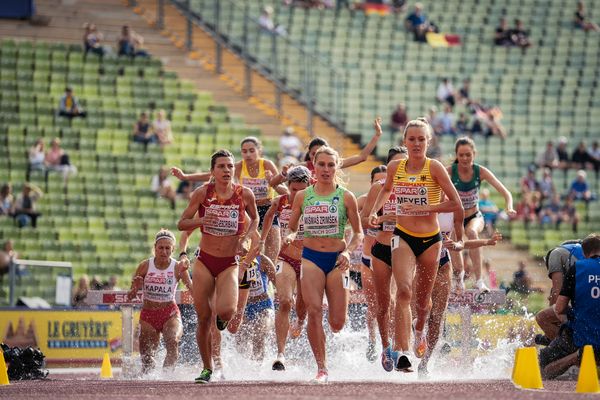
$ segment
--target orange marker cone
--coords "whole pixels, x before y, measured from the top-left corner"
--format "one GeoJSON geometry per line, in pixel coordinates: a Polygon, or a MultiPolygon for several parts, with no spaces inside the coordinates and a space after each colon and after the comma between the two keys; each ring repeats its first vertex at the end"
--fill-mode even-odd
{"type": "Polygon", "coordinates": [[[525,389],[543,389],[543,385],[541,377],[541,372],[539,366],[536,348],[534,347],[521,348],[515,358],[515,365],[513,371],[513,381],[516,386],[525,389]]]}
{"type": "Polygon", "coordinates": [[[109,355],[110,354],[106,353],[104,355],[102,364],[100,377],[105,379],[112,378],[113,378],[113,376],[111,364],[110,360],[109,355]]]}
{"type": "Polygon", "coordinates": [[[596,363],[593,349],[591,345],[584,346],[582,360],[580,366],[579,374],[576,389],[576,393],[600,393],[600,387],[598,378],[597,365],[596,363]]]}
{"type": "Polygon", "coordinates": [[[8,385],[10,384],[7,372],[7,368],[3,353],[4,352],[0,350],[0,386],[3,385],[8,385]]]}

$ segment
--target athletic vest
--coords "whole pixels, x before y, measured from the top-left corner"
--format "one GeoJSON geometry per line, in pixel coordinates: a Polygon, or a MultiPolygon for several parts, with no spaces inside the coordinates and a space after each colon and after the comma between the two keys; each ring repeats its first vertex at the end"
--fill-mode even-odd
{"type": "Polygon", "coordinates": [[[265,159],[259,159],[259,171],[257,177],[251,177],[247,168],[246,162],[242,159],[242,167],[240,177],[240,183],[251,190],[254,194],[256,200],[273,199],[275,191],[269,186],[269,182],[266,178],[264,165],[265,159]]]}
{"type": "Polygon", "coordinates": [[[451,179],[453,184],[457,190],[464,209],[470,209],[474,207],[478,207],[479,197],[479,191],[481,183],[480,174],[480,166],[477,164],[473,164],[473,176],[471,180],[467,182],[462,181],[459,176],[457,163],[453,163],[451,169],[451,179]]]}
{"type": "MultiPolygon", "coordinates": [[[[438,222],[440,227],[440,231],[443,237],[450,237],[454,229],[454,213],[438,213],[438,222]]],[[[440,259],[448,255],[448,250],[444,247],[441,248],[440,259]]]]}
{"type": "Polygon", "coordinates": [[[410,174],[406,172],[406,166],[407,160],[404,159],[400,160],[398,167],[393,179],[393,186],[392,193],[396,198],[396,215],[401,216],[422,216],[429,215],[429,212],[403,212],[400,205],[405,202],[409,202],[418,205],[436,205],[440,203],[442,190],[439,185],[433,179],[431,175],[430,168],[431,159],[426,158],[425,164],[422,170],[416,174],[410,174]]]}
{"type": "MultiPolygon", "coordinates": [[[[382,208],[378,210],[377,215],[382,216],[386,216],[395,215],[397,206],[396,195],[392,192],[389,197],[384,204],[382,208]]],[[[394,220],[389,222],[382,222],[380,230],[386,232],[393,232],[395,228],[395,224],[394,220]]],[[[384,185],[386,179],[384,179],[378,182],[382,185],[384,185]]]]}
{"type": "MultiPolygon", "coordinates": [[[[284,239],[289,233],[289,223],[292,211],[292,205],[290,202],[288,195],[283,195],[279,197],[278,204],[277,212],[279,216],[279,222],[281,238],[284,239]]],[[[295,240],[303,240],[304,236],[304,226],[301,220],[299,223],[298,229],[295,240]]]]}
{"type": "Polygon", "coordinates": [[[344,239],[344,231],[347,221],[347,215],[344,203],[344,197],[345,189],[339,186],[337,186],[334,192],[325,196],[321,196],[315,193],[314,186],[309,186],[306,190],[302,207],[303,211],[304,237],[322,237],[344,239]]]}
{"type": "Polygon", "coordinates": [[[206,196],[204,201],[200,206],[198,212],[200,217],[207,215],[217,215],[218,221],[211,225],[201,225],[201,232],[215,236],[229,236],[240,235],[243,231],[244,227],[245,207],[243,199],[243,188],[241,185],[233,184],[233,193],[231,197],[225,200],[219,199],[216,192],[214,183],[208,183],[206,186],[206,196]]]}
{"type": "Polygon", "coordinates": [[[571,325],[573,329],[573,337],[575,345],[579,347],[586,345],[600,346],[600,257],[594,257],[587,259],[580,260],[575,263],[576,273],[574,310],[574,319],[571,325]]]}
{"type": "Polygon", "coordinates": [[[248,268],[247,273],[248,280],[250,285],[249,290],[249,298],[256,297],[268,292],[268,278],[266,273],[262,272],[257,261],[259,259],[258,257],[256,261],[255,259],[248,268]]]}
{"type": "Polygon", "coordinates": [[[148,300],[156,302],[175,302],[175,295],[178,282],[175,275],[175,270],[176,260],[171,257],[169,266],[164,270],[157,269],[154,262],[154,258],[150,258],[148,262],[149,263],[148,270],[144,278],[143,295],[144,300],[148,300]]]}

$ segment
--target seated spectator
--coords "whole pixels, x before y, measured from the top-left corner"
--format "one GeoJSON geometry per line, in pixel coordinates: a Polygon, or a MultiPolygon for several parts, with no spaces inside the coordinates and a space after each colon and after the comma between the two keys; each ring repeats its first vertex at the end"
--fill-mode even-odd
{"type": "Polygon", "coordinates": [[[574,22],[576,28],[582,29],[586,32],[591,30],[596,32],[600,31],[600,27],[595,23],[589,20],[587,17],[585,9],[585,5],[583,1],[578,1],[577,5],[577,9],[575,13],[574,22]]]}
{"type": "Polygon", "coordinates": [[[285,35],[287,34],[286,30],[283,26],[275,24],[272,18],[273,12],[273,8],[270,6],[265,6],[262,10],[261,14],[258,21],[262,32],[274,35],[285,35]]]}
{"type": "Polygon", "coordinates": [[[80,105],[78,99],[74,96],[73,91],[71,87],[67,87],[65,90],[65,94],[61,98],[59,106],[59,115],[64,116],[69,118],[80,117],[86,117],[86,113],[80,105]]]}
{"type": "Polygon", "coordinates": [[[50,147],[45,156],[45,163],[48,171],[54,171],[62,173],[64,186],[66,186],[68,181],[68,176],[77,174],[77,168],[71,164],[68,154],[60,147],[60,138],[55,138],[50,142],[50,147]]]}
{"type": "Polygon", "coordinates": [[[592,146],[588,149],[588,153],[590,161],[593,167],[596,172],[596,178],[598,178],[598,172],[600,169],[600,149],[599,142],[597,141],[592,142],[592,146]]]}
{"type": "Polygon", "coordinates": [[[399,133],[402,134],[406,125],[408,121],[408,118],[405,104],[397,104],[397,107],[391,116],[390,120],[390,124],[391,134],[395,135],[399,133]]]}
{"type": "Polygon", "coordinates": [[[463,79],[463,84],[459,90],[458,97],[459,97],[459,101],[467,106],[470,102],[470,80],[468,79],[463,79]]]}
{"type": "Polygon", "coordinates": [[[88,293],[90,289],[90,284],[89,277],[84,274],[80,278],[77,286],[74,291],[72,305],[75,308],[84,308],[87,306],[85,301],[87,297],[88,293]]]}
{"type": "Polygon", "coordinates": [[[104,290],[110,290],[117,291],[121,290],[118,286],[118,277],[115,275],[111,275],[108,280],[106,284],[103,287],[104,290]]]}
{"type": "Polygon", "coordinates": [[[96,25],[92,23],[85,23],[84,26],[84,34],[83,38],[84,46],[84,52],[86,53],[91,52],[100,56],[104,56],[105,52],[105,48],[100,43],[103,39],[102,33],[98,32],[96,25]]]}
{"type": "Polygon", "coordinates": [[[169,170],[165,167],[161,167],[157,175],[153,176],[151,184],[151,190],[158,196],[166,199],[170,201],[172,210],[174,210],[176,206],[176,193],[172,186],[170,181],[168,178],[169,174],[169,170]]]}
{"type": "Polygon", "coordinates": [[[173,138],[170,121],[166,119],[165,110],[162,109],[158,111],[156,118],[153,123],[152,127],[155,135],[156,135],[159,145],[163,148],[167,145],[172,143],[173,138]]]}
{"type": "Polygon", "coordinates": [[[148,119],[148,116],[146,112],[142,112],[138,120],[134,126],[133,141],[137,143],[142,143],[144,146],[144,150],[147,151],[147,145],[150,143],[156,143],[158,140],[156,136],[151,129],[152,127],[148,119]]]}
{"type": "Polygon", "coordinates": [[[500,122],[503,116],[501,109],[497,106],[488,106],[476,101],[470,101],[469,107],[475,116],[477,125],[478,123],[480,128],[476,129],[475,123],[472,129],[472,133],[481,132],[489,136],[493,135],[498,136],[504,139],[507,137],[507,132],[500,122]],[[483,128],[484,126],[486,128],[485,133],[483,128]]]}
{"type": "Polygon", "coordinates": [[[12,185],[9,183],[4,183],[0,188],[0,216],[14,216],[14,198],[12,192],[12,185]]]}
{"type": "MultiPolygon", "coordinates": [[[[431,106],[428,111],[428,113],[425,118],[427,119],[427,121],[430,125],[430,126],[434,127],[434,122],[437,118],[437,109],[435,106],[431,106]]],[[[434,133],[439,134],[438,132],[435,132],[435,127],[434,129],[434,133]]]]}
{"type": "Polygon", "coordinates": [[[412,32],[414,35],[414,40],[420,42],[426,42],[426,34],[429,32],[438,32],[437,26],[432,22],[428,21],[426,16],[423,12],[423,5],[420,3],[415,3],[414,7],[414,11],[408,15],[405,21],[405,25],[408,31],[412,32]]]}
{"type": "Polygon", "coordinates": [[[577,233],[578,229],[578,224],[580,220],[579,214],[577,211],[572,198],[567,197],[564,204],[561,208],[559,215],[559,219],[558,223],[567,223],[565,224],[571,223],[573,233],[577,233]]]}
{"type": "Polygon", "coordinates": [[[526,270],[526,265],[524,261],[519,261],[518,266],[518,270],[514,273],[513,277],[513,281],[511,284],[510,289],[518,293],[524,294],[528,294],[532,291],[531,284],[531,280],[527,271],[526,270]]]}
{"type": "Polygon", "coordinates": [[[299,159],[302,153],[302,143],[298,137],[294,133],[294,127],[288,126],[284,131],[282,136],[280,138],[279,144],[280,150],[283,156],[286,157],[290,156],[299,159]]]}
{"type": "Polygon", "coordinates": [[[575,169],[586,169],[589,165],[591,168],[591,158],[589,155],[586,145],[585,141],[580,141],[577,148],[573,152],[571,158],[571,167],[575,169]]]}
{"type": "Polygon", "coordinates": [[[536,178],[535,173],[536,169],[534,165],[529,166],[527,171],[527,175],[522,178],[520,184],[521,194],[525,194],[527,193],[539,191],[539,182],[536,178]]]}
{"type": "Polygon", "coordinates": [[[45,172],[46,167],[45,164],[45,146],[43,138],[38,138],[34,144],[29,150],[28,155],[28,161],[29,159],[28,167],[26,175],[26,179],[29,180],[30,178],[30,173],[33,171],[38,171],[45,172]]]}
{"type": "Polygon", "coordinates": [[[118,41],[118,56],[141,57],[149,57],[149,55],[146,51],[142,49],[144,42],[143,37],[131,29],[126,24],[122,28],[121,35],[118,41]]]}
{"type": "Polygon", "coordinates": [[[426,156],[429,158],[440,160],[440,159],[442,155],[442,149],[437,135],[433,135],[428,144],[428,147],[426,152],[426,156]]]}
{"type": "Polygon", "coordinates": [[[523,22],[519,19],[515,19],[515,28],[510,30],[510,38],[512,45],[520,47],[524,52],[526,48],[531,47],[531,43],[528,36],[528,32],[524,29],[523,22]]]}
{"type": "Polygon", "coordinates": [[[456,123],[456,131],[458,135],[468,134],[471,130],[469,127],[469,123],[470,123],[469,119],[465,113],[459,113],[459,118],[456,123]]]}
{"type": "Polygon", "coordinates": [[[34,230],[37,226],[37,220],[41,215],[36,209],[36,201],[43,196],[42,190],[32,183],[25,183],[21,194],[17,198],[15,205],[15,220],[20,228],[24,227],[30,223],[34,230]]]}
{"type": "Polygon", "coordinates": [[[543,172],[543,176],[539,183],[539,190],[542,196],[542,201],[552,198],[556,192],[552,176],[551,170],[548,168],[544,168],[543,172]]]}
{"type": "Polygon", "coordinates": [[[532,222],[536,222],[538,219],[538,214],[541,208],[541,205],[539,201],[540,196],[539,192],[531,192],[523,194],[521,199],[517,205],[517,209],[516,210],[517,214],[516,218],[523,221],[526,227],[532,222]]]}
{"type": "Polygon", "coordinates": [[[181,180],[178,185],[178,186],[176,190],[176,195],[180,198],[184,200],[188,200],[191,198],[191,194],[193,190],[192,184],[190,181],[186,180],[181,180]]]}
{"type": "Polygon", "coordinates": [[[567,147],[568,141],[566,137],[562,136],[558,139],[556,150],[558,157],[558,168],[564,170],[568,169],[570,165],[569,157],[567,147]]]}
{"type": "Polygon", "coordinates": [[[587,202],[592,200],[592,194],[586,179],[588,174],[583,170],[578,170],[576,178],[572,183],[569,190],[568,197],[574,200],[582,200],[587,202]]]}
{"type": "Polygon", "coordinates": [[[499,24],[499,25],[496,29],[494,39],[494,44],[500,46],[508,46],[512,45],[511,37],[510,36],[510,32],[508,28],[507,22],[505,18],[501,18],[499,24]]]}
{"type": "Polygon", "coordinates": [[[490,192],[488,188],[483,188],[480,193],[480,199],[479,197],[478,207],[483,216],[486,231],[489,237],[491,237],[495,230],[495,224],[499,214],[499,209],[495,203],[490,199],[490,192]]]}
{"type": "Polygon", "coordinates": [[[553,169],[558,167],[559,165],[558,153],[557,152],[552,141],[547,141],[546,145],[545,150],[539,153],[536,159],[536,165],[541,168],[548,168],[553,169]]]}
{"type": "Polygon", "coordinates": [[[559,194],[554,194],[550,199],[548,203],[543,207],[540,213],[540,222],[543,227],[547,225],[551,225],[558,229],[562,220],[562,206],[559,194]]]}
{"type": "Polygon", "coordinates": [[[444,106],[443,112],[439,114],[434,122],[434,131],[438,132],[441,134],[456,135],[455,120],[455,116],[452,111],[450,104],[446,103],[444,106]]]}
{"type": "Polygon", "coordinates": [[[443,103],[449,103],[453,108],[455,104],[455,94],[456,96],[455,90],[452,84],[448,78],[443,78],[442,82],[438,85],[436,96],[437,100],[443,103]]]}
{"type": "Polygon", "coordinates": [[[98,275],[94,275],[91,281],[90,282],[90,289],[93,290],[102,290],[104,287],[104,285],[98,275]]]}
{"type": "Polygon", "coordinates": [[[563,374],[572,366],[581,364],[581,351],[584,345],[591,345],[594,351],[596,360],[600,355],[600,301],[595,294],[600,282],[591,278],[597,275],[600,268],[600,235],[593,233],[585,238],[581,244],[585,259],[576,261],[574,265],[565,272],[561,290],[554,306],[555,315],[564,323],[555,339],[545,348],[540,351],[539,361],[543,379],[553,379],[563,374]]]}

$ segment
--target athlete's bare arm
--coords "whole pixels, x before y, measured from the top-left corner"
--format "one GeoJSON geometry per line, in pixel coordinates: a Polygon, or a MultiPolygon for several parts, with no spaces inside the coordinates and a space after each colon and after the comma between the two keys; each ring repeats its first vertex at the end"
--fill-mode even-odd
{"type": "Polygon", "coordinates": [[[305,190],[300,190],[296,195],[293,202],[291,215],[288,227],[289,233],[284,239],[284,243],[288,244],[294,241],[299,227],[299,220],[302,214],[302,205],[304,201],[305,190]]]}
{"type": "Polygon", "coordinates": [[[382,131],[380,123],[382,118],[377,118],[374,123],[375,133],[369,142],[361,151],[358,155],[354,155],[343,159],[341,164],[341,168],[347,168],[358,164],[365,161],[375,148],[382,134],[382,131]]]}
{"type": "Polygon", "coordinates": [[[136,297],[138,290],[142,288],[143,282],[148,270],[149,260],[144,260],[137,267],[132,279],[131,283],[131,287],[127,295],[128,300],[131,300],[136,297]]]}
{"type": "Polygon", "coordinates": [[[488,169],[482,166],[480,168],[480,174],[481,180],[485,180],[491,184],[505,199],[505,203],[506,213],[511,217],[516,215],[516,212],[513,207],[513,200],[512,195],[510,192],[494,174],[488,169]]]}

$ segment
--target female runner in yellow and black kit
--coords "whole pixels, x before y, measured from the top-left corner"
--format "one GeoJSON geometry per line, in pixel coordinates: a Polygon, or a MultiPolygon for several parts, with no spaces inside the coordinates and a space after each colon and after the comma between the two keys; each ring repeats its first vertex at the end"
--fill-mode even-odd
{"type": "MultiPolygon", "coordinates": [[[[397,370],[408,370],[411,366],[409,355],[409,341],[411,330],[411,300],[413,293],[413,278],[414,276],[417,316],[415,326],[415,355],[420,358],[424,355],[427,347],[425,332],[426,324],[431,307],[431,294],[438,265],[442,239],[437,218],[437,212],[452,212],[461,207],[460,198],[441,162],[426,157],[426,151],[431,138],[431,128],[425,119],[419,119],[408,122],[404,132],[404,143],[408,152],[408,159],[393,161],[388,167],[386,181],[370,213],[369,223],[373,226],[377,226],[378,218],[376,212],[380,210],[393,192],[397,200],[396,216],[396,226],[391,243],[392,251],[392,270],[397,287],[394,349],[402,352],[392,351],[388,346],[381,358],[392,358],[397,370]],[[440,204],[442,191],[447,195],[449,201],[440,204]]],[[[457,239],[457,248],[460,248],[462,237],[457,239]]]]}

